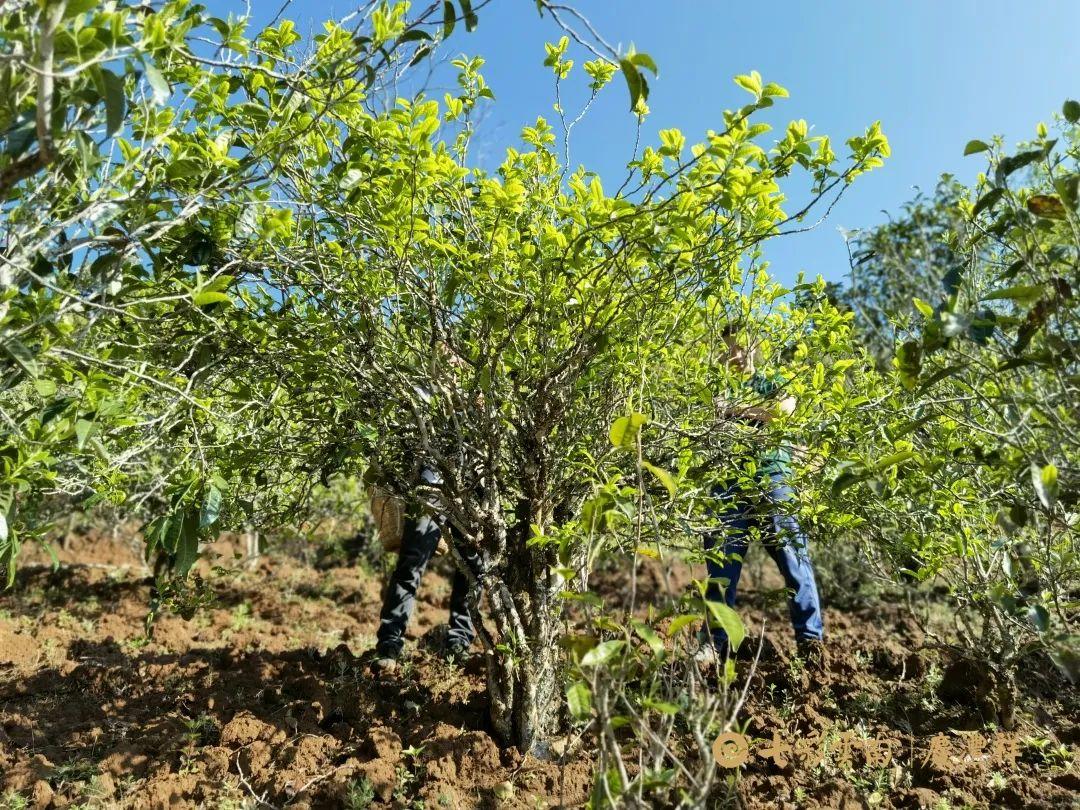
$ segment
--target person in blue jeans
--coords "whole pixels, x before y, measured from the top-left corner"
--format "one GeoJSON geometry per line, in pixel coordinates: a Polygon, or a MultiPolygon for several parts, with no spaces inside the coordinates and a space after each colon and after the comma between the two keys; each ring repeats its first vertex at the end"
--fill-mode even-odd
{"type": "MultiPolygon", "coordinates": [[[[714,550],[719,543],[723,555],[708,555],[707,565],[709,576],[706,599],[735,606],[737,589],[743,562],[753,535],[760,534],[770,555],[778,566],[789,592],[789,613],[800,654],[810,663],[821,664],[824,623],[807,537],[788,504],[795,496],[788,482],[791,471],[791,454],[784,446],[766,446],[758,453],[752,487],[740,482],[718,485],[712,492],[718,500],[717,516],[721,529],[705,535],[706,550],[714,550]]],[[[754,400],[753,404],[722,406],[726,416],[754,426],[760,431],[779,414],[791,414],[796,404],[794,398],[784,392],[782,378],[766,376],[755,369],[753,353],[746,349],[735,330],[729,327],[722,333],[727,346],[727,363],[736,373],[746,376],[746,392],[754,400]]],[[[721,660],[730,653],[726,632],[720,626],[710,626],[701,657],[712,661],[721,660]]]]}

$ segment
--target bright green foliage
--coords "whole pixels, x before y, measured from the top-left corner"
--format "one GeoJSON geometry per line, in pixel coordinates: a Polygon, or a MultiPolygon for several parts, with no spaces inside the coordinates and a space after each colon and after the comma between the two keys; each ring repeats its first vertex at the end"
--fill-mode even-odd
{"type": "MultiPolygon", "coordinates": [[[[559,617],[577,605],[592,606],[587,577],[600,552],[699,553],[707,490],[722,468],[751,478],[759,435],[739,429],[712,402],[731,382],[718,332],[740,320],[772,364],[782,366],[806,416],[838,412],[851,405],[830,354],[845,351],[849,326],[814,284],[799,286],[807,305],[797,307],[761,266],[760,245],[829,201],[889,152],[878,125],[851,139],[844,159],[798,120],[773,144],[753,115],[786,93],[752,73],[738,81],[753,97],[696,142],[672,129],[629,161],[627,182],[615,191],[586,169],[566,165],[569,125],[535,119],[491,173],[468,160],[474,110],[492,99],[476,58],[460,58],[457,95],[395,99],[385,110],[372,100],[383,76],[434,46],[402,4],[381,4],[362,35],[330,22],[307,49],[288,21],[250,37],[242,21],[209,19],[199,6],[176,0],[150,12],[119,6],[52,19],[30,5],[2,17],[22,56],[3,66],[7,84],[4,174],[3,392],[0,546],[10,575],[19,538],[45,528],[51,510],[105,498],[145,517],[148,549],[183,574],[194,562],[200,541],[222,528],[294,522],[316,482],[365,473],[418,509],[434,509],[461,529],[456,545],[480,553],[491,619],[481,624],[494,728],[526,749],[553,732],[560,700],[559,617]],[[799,175],[810,186],[811,204],[787,212],[781,184],[799,175]],[[47,108],[48,138],[20,139],[35,111],[47,108]],[[48,57],[62,77],[51,90],[34,79],[48,57]],[[420,465],[439,474],[437,484],[420,481],[420,465]],[[222,44],[205,57],[201,37],[222,44]]],[[[616,55],[575,74],[565,38],[547,52],[558,81],[588,80],[595,95],[613,75],[616,55]]],[[[603,668],[623,654],[626,625],[606,619],[580,665],[603,668]]],[[[636,111],[642,114],[653,60],[633,50],[618,57],[636,111]]],[[[669,612],[717,619],[738,636],[738,616],[706,606],[699,595],[669,612]]],[[[439,8],[445,37],[459,20],[476,25],[469,2],[439,8]]],[[[649,705],[664,714],[674,703],[658,692],[649,705]]],[[[589,706],[579,689],[571,700],[581,715],[589,706]]]]}
{"type": "MultiPolygon", "coordinates": [[[[1008,155],[999,142],[968,144],[968,154],[989,153],[989,169],[972,190],[951,183],[933,206],[909,207],[907,217],[859,240],[881,284],[871,295],[863,288],[851,292],[852,307],[877,307],[877,322],[897,331],[899,344],[894,363],[901,388],[881,391],[874,403],[873,420],[859,428],[852,413],[849,437],[859,436],[861,456],[835,480],[860,531],[901,576],[920,579],[941,576],[961,606],[959,640],[971,655],[987,660],[1006,684],[1027,652],[1044,649],[1071,679],[1078,679],[1075,587],[1080,578],[1076,509],[1080,489],[1077,409],[1080,377],[1076,296],[1080,250],[1077,183],[1080,178],[1080,131],[1066,119],[1056,140],[1042,126],[1037,140],[1008,155]],[[920,298],[907,307],[901,299],[912,287],[909,269],[919,268],[920,298]],[[900,451],[906,461],[882,475],[886,455],[900,451]]],[[[1011,720],[1011,705],[1002,697],[1001,720],[1011,720]]]]}
{"type": "MultiPolygon", "coordinates": [[[[636,570],[641,558],[701,560],[717,483],[754,486],[765,443],[797,458],[800,515],[818,538],[859,539],[881,575],[913,583],[941,578],[957,600],[961,646],[990,659],[1003,685],[998,718],[1009,723],[1008,684],[1026,653],[1040,650],[1076,678],[1077,458],[1080,114],[1076,101],[1064,104],[1057,141],[1040,125],[1035,141],[1008,155],[1000,142],[971,141],[964,152],[990,161],[974,189],[945,180],[932,201],[916,201],[899,220],[855,239],[853,285],[839,297],[822,281],[785,288],[770,280],[760,247],[825,206],[890,152],[878,123],[848,140],[842,157],[801,119],[774,135],[755,116],[788,94],[753,71],[734,78],[743,106],[719,113],[716,128],[698,136],[667,127],[627,160],[628,179],[616,189],[569,159],[570,119],[558,94],[563,83],[582,81],[596,98],[621,71],[639,127],[657,65],[646,53],[595,48],[576,73],[569,35],[547,46],[559,121],[531,120],[491,172],[469,158],[476,114],[494,98],[477,56],[454,59],[458,88],[438,99],[422,95],[380,101],[394,76],[479,19],[469,0],[433,4],[413,18],[407,3],[375,4],[362,30],[331,22],[308,44],[288,20],[252,35],[243,19],[216,19],[186,0],[150,5],[68,3],[10,3],[0,15],[0,563],[10,585],[21,542],[43,536],[58,513],[106,504],[143,520],[148,552],[183,577],[197,559],[200,543],[225,528],[299,526],[316,487],[342,482],[341,493],[363,476],[457,526],[453,552],[478,553],[487,616],[481,624],[494,729],[526,750],[554,734],[564,698],[573,723],[632,729],[652,746],[640,772],[628,773],[616,734],[602,734],[594,807],[632,800],[701,807],[715,782],[711,756],[702,751],[700,774],[674,768],[665,742],[679,727],[700,741],[731,725],[733,669],[709,690],[687,657],[702,619],[746,644],[737,612],[704,599],[705,583],[643,611],[634,584],[616,610],[588,588],[596,561],[614,554],[636,570]],[[731,417],[742,407],[766,407],[727,360],[722,330],[734,325],[797,407],[756,428],[731,417]],[[811,192],[807,206],[791,211],[786,195],[801,181],[811,192]]],[[[537,9],[566,29],[558,7],[541,0],[537,9]]]]}
{"type": "Polygon", "coordinates": [[[151,548],[165,548],[182,571],[194,558],[193,547],[216,523],[198,518],[208,499],[232,496],[217,507],[234,523],[282,495],[291,502],[311,484],[283,480],[299,465],[259,444],[271,419],[266,406],[285,394],[272,375],[239,388],[226,365],[240,340],[271,341],[273,332],[224,333],[219,319],[235,306],[250,307],[253,268],[210,267],[230,241],[259,240],[293,232],[293,210],[273,204],[277,152],[284,143],[301,143],[311,149],[312,166],[327,163],[326,140],[338,125],[325,117],[329,101],[358,102],[377,75],[371,60],[409,59],[419,39],[401,31],[402,6],[388,12],[381,36],[399,37],[391,47],[331,25],[317,39],[317,65],[298,71],[287,55],[300,38],[288,20],[248,41],[243,20],[211,18],[191,2],[168,2],[152,12],[122,4],[19,3],[0,17],[0,45],[7,57],[0,71],[0,190],[5,248],[0,271],[0,401],[5,418],[0,434],[0,511],[4,516],[0,560],[10,580],[21,540],[36,536],[56,511],[108,501],[134,513],[169,514],[150,529],[151,548]],[[198,37],[221,41],[219,54],[204,58],[198,37]]]}

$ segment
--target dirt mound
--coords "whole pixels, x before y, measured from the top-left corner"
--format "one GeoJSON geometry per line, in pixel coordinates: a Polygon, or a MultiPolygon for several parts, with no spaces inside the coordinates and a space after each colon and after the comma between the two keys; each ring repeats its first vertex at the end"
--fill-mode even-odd
{"type": "MultiPolygon", "coordinates": [[[[18,795],[37,808],[79,803],[140,808],[263,804],[272,806],[357,807],[427,802],[427,807],[535,807],[563,787],[567,806],[581,804],[592,782],[589,762],[573,766],[574,779],[561,779],[560,768],[499,748],[488,729],[483,679],[477,667],[462,670],[436,658],[415,642],[446,618],[449,580],[436,572],[428,580],[409,636],[414,654],[399,675],[377,682],[357,655],[373,645],[381,596],[378,578],[359,567],[316,570],[288,558],[264,558],[255,571],[207,569],[217,602],[188,621],[169,615],[159,618],[150,641],[143,634],[150,585],[123,540],[110,552],[98,548],[92,566],[73,560],[83,540],[74,540],[65,554],[70,564],[54,572],[32,559],[22,570],[16,590],[0,597],[0,797],[18,795]],[[517,785],[513,801],[496,800],[493,789],[508,782],[517,785]]],[[[227,563],[235,556],[225,544],[214,563],[227,563]]]]}
{"type": "MultiPolygon", "coordinates": [[[[87,537],[69,544],[70,567],[28,566],[14,589],[0,596],[0,796],[33,807],[360,807],[493,808],[578,807],[586,801],[594,781],[590,745],[562,766],[499,747],[488,724],[482,673],[476,659],[463,669],[442,661],[417,641],[445,619],[450,583],[438,570],[425,581],[403,668],[377,681],[358,656],[373,646],[380,601],[379,577],[359,567],[314,568],[287,557],[264,557],[253,571],[237,567],[237,546],[226,542],[206,572],[217,601],[188,621],[166,614],[149,640],[142,632],[150,588],[129,541],[121,538],[112,550],[95,547],[92,566],[74,559],[78,551],[113,540],[87,537]]],[[[1015,766],[1005,767],[970,744],[984,730],[979,710],[968,701],[941,702],[939,692],[947,662],[923,646],[922,634],[900,609],[885,604],[863,612],[826,611],[831,652],[825,671],[808,671],[795,656],[772,580],[756,580],[751,569],[744,593],[748,624],[755,627],[767,618],[770,657],[760,663],[745,711],[749,734],[760,740],[815,740],[820,762],[793,756],[784,766],[757,753],[744,765],[738,791],[745,807],[811,807],[1068,806],[1077,796],[1077,779],[1058,747],[1076,753],[1077,699],[1043,670],[1024,686],[1037,691],[1039,716],[1021,716],[1015,736],[1023,742],[1015,766]],[[879,740],[892,762],[875,766],[859,748],[843,753],[852,735],[879,740]],[[938,736],[948,743],[945,761],[928,756],[938,736]]],[[[639,581],[638,605],[651,601],[662,577],[650,569],[639,581]]],[[[612,599],[624,598],[629,589],[609,572],[601,580],[612,599]]],[[[681,569],[668,578],[681,588],[691,573],[681,569]]]]}

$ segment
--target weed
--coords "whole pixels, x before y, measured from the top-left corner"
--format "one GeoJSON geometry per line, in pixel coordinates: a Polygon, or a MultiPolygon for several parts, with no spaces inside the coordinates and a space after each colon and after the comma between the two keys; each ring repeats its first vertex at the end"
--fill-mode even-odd
{"type": "Polygon", "coordinates": [[[937,696],[944,672],[936,662],[931,664],[926,676],[918,685],[918,698],[922,708],[928,711],[934,711],[941,707],[941,699],[937,696]]]}
{"type": "Polygon", "coordinates": [[[790,657],[788,664],[788,673],[792,681],[799,681],[805,670],[805,662],[803,658],[797,655],[790,657]]]}
{"type": "Polygon", "coordinates": [[[116,782],[116,789],[117,795],[121,798],[127,797],[135,792],[141,780],[132,773],[122,777],[116,782]]]}
{"type": "Polygon", "coordinates": [[[249,796],[242,791],[238,783],[230,782],[224,782],[222,788],[227,792],[224,796],[219,796],[216,800],[215,810],[257,810],[258,804],[249,796]]]}
{"type": "Polygon", "coordinates": [[[121,644],[122,649],[130,654],[137,652],[147,646],[150,642],[150,638],[144,633],[124,640],[121,644]]]}
{"type": "Polygon", "coordinates": [[[184,723],[185,728],[184,735],[190,745],[197,746],[213,744],[216,740],[219,732],[217,721],[212,717],[204,713],[194,718],[185,718],[184,723]]]}
{"type": "Polygon", "coordinates": [[[59,644],[55,638],[46,638],[41,644],[44,653],[44,657],[47,662],[54,665],[59,663],[66,658],[64,651],[60,649],[59,644]]]}
{"type": "Polygon", "coordinates": [[[1039,764],[1052,768],[1057,767],[1064,768],[1072,763],[1072,754],[1068,747],[1062,744],[1055,745],[1050,739],[1041,737],[1027,737],[1021,742],[1026,754],[1030,754],[1039,764]]]}
{"type": "Polygon", "coordinates": [[[79,784],[91,781],[98,773],[97,767],[91,761],[80,759],[73,759],[56,767],[48,779],[56,790],[66,785],[79,784]]]}
{"type": "Polygon", "coordinates": [[[419,775],[405,765],[399,765],[395,767],[396,787],[393,796],[395,800],[402,804],[406,804],[409,795],[412,791],[419,775]]]}
{"type": "Polygon", "coordinates": [[[344,801],[344,805],[347,810],[367,810],[375,800],[375,793],[374,788],[370,781],[367,777],[362,777],[351,783],[346,793],[344,801]]]}
{"type": "Polygon", "coordinates": [[[250,604],[246,601],[237,605],[232,612],[231,630],[236,631],[240,631],[246,628],[250,625],[252,617],[252,609],[250,604]]]}
{"type": "Polygon", "coordinates": [[[92,633],[95,627],[95,623],[89,619],[81,619],[63,607],[56,616],[55,621],[56,625],[64,629],[70,630],[77,633],[88,635],[92,633]]]}
{"type": "Polygon", "coordinates": [[[865,768],[852,772],[850,781],[857,790],[864,795],[867,803],[873,806],[881,803],[883,796],[888,794],[891,786],[890,782],[891,776],[890,769],[882,767],[869,769],[865,768]]]}
{"type": "Polygon", "coordinates": [[[820,698],[824,707],[831,709],[835,711],[839,709],[835,694],[833,692],[831,686],[824,686],[820,692],[820,698]]]}
{"type": "Polygon", "coordinates": [[[875,695],[867,691],[859,690],[848,699],[846,708],[848,714],[857,717],[876,717],[881,713],[882,707],[882,701],[875,695]]]}
{"type": "Polygon", "coordinates": [[[81,784],[79,792],[80,798],[84,801],[72,805],[72,810],[83,808],[90,810],[102,807],[103,803],[110,795],[110,790],[103,785],[101,773],[95,773],[89,780],[81,784]]]}

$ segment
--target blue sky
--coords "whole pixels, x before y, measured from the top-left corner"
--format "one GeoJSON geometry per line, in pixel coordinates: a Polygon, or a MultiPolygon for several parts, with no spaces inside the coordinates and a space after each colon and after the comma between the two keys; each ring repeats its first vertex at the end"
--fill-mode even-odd
{"type": "MultiPolygon", "coordinates": [[[[1036,122],[1047,121],[1067,97],[1080,98],[1080,1],[1038,0],[1026,4],[1001,0],[910,0],[892,3],[857,1],[734,3],[717,0],[572,0],[609,42],[649,53],[659,65],[660,76],[652,81],[643,141],[656,142],[656,130],[677,126],[692,143],[722,124],[722,110],[740,107],[749,97],[732,82],[732,76],[754,69],[791,91],[763,118],[781,130],[789,119],[806,118],[815,133],[831,135],[835,147],[880,119],[894,152],[885,167],[857,180],[827,221],[814,231],[769,242],[765,250],[776,276],[789,283],[799,270],[840,282],[847,273],[847,253],[838,228],[854,229],[880,223],[920,188],[931,190],[942,171],[970,182],[985,164],[983,156],[961,157],[967,140],[1001,134],[1010,142],[1033,136],[1036,122]]],[[[540,20],[532,0],[495,0],[481,10],[478,30],[468,34],[460,24],[447,50],[485,57],[484,74],[498,98],[481,125],[479,159],[496,163],[523,126],[542,114],[554,123],[552,74],[542,65],[545,43],[561,35],[550,19],[540,20]]],[[[573,134],[571,160],[599,173],[608,188],[618,186],[631,153],[635,129],[624,84],[618,76],[573,134]]],[[[294,0],[285,13],[303,33],[318,32],[320,21],[352,11],[350,3],[294,0]]],[[[587,80],[579,66],[589,55],[571,50],[576,67],[568,82],[584,91],[587,80]]],[[[274,16],[279,0],[255,0],[256,22],[274,16]]],[[[203,0],[216,13],[243,9],[236,0],[203,0]]],[[[563,101],[569,114],[575,111],[573,101],[563,101]]]]}

